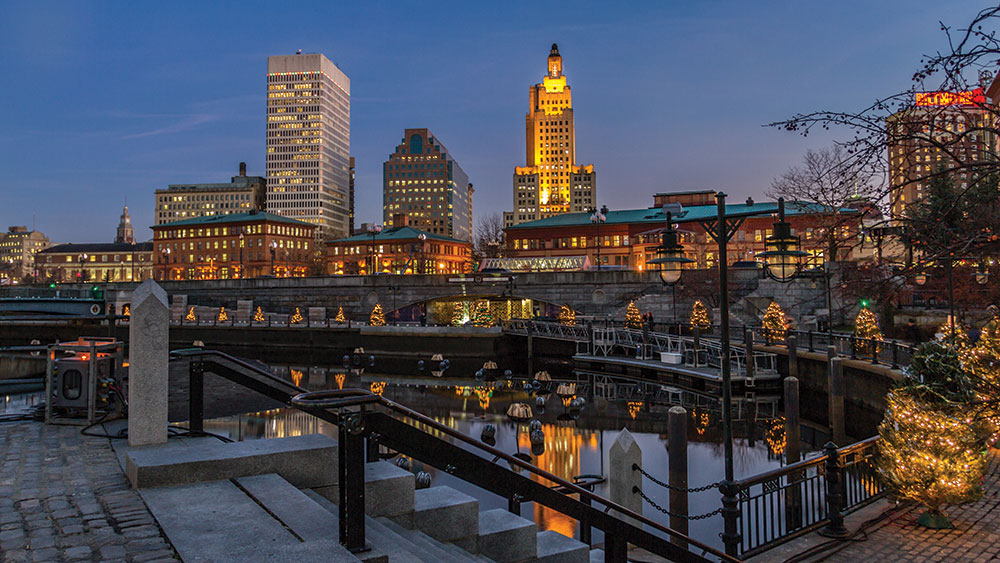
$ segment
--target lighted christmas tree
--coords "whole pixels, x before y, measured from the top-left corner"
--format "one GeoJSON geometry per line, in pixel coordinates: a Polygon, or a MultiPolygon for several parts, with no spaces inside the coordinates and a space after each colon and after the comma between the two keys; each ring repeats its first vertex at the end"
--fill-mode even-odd
{"type": "Polygon", "coordinates": [[[260,306],[258,306],[254,314],[253,319],[254,322],[261,322],[265,321],[265,317],[262,311],[260,306]]]}
{"type": "Polygon", "coordinates": [[[769,305],[762,320],[765,340],[769,343],[778,342],[782,342],[785,338],[787,327],[784,313],[780,306],[776,302],[772,301],[769,305]]]}
{"type": "Polygon", "coordinates": [[[452,314],[451,323],[454,326],[460,326],[464,323],[465,319],[465,311],[464,302],[460,301],[456,301],[453,310],[452,314]]]}
{"type": "Polygon", "coordinates": [[[963,366],[972,374],[976,388],[977,403],[974,414],[988,423],[990,435],[988,442],[995,445],[1000,435],[1000,317],[994,316],[982,329],[980,337],[975,346],[968,347],[960,351],[963,366]]]}
{"type": "Polygon", "coordinates": [[[339,323],[343,323],[347,322],[346,315],[345,317],[344,312],[342,306],[340,306],[336,315],[334,319],[334,321],[339,323]]]}
{"type": "Polygon", "coordinates": [[[711,325],[707,309],[701,300],[696,300],[693,305],[689,320],[691,330],[698,329],[703,332],[710,330],[711,325]]]}
{"type": "Polygon", "coordinates": [[[471,319],[474,326],[481,327],[486,327],[493,326],[494,320],[491,314],[488,301],[483,300],[477,303],[471,319]]]}
{"type": "Polygon", "coordinates": [[[855,325],[854,336],[861,340],[856,340],[854,345],[856,351],[864,356],[870,356],[877,352],[878,344],[872,341],[879,341],[883,340],[877,317],[871,310],[866,307],[862,307],[856,318],[855,325]]]}
{"type": "Polygon", "coordinates": [[[197,317],[194,311],[194,307],[193,306],[189,308],[189,311],[185,317],[185,321],[193,322],[197,321],[197,317]]]}
{"type": "Polygon", "coordinates": [[[640,329],[642,326],[642,318],[639,310],[634,301],[630,301],[626,311],[625,322],[627,327],[633,329],[640,329]]]}
{"type": "Polygon", "coordinates": [[[386,326],[386,320],[381,305],[377,302],[370,314],[369,323],[370,326],[386,326]]]}
{"type": "Polygon", "coordinates": [[[982,481],[986,466],[984,443],[987,433],[986,425],[970,416],[966,406],[976,398],[969,372],[962,367],[957,349],[947,344],[932,342],[922,345],[914,355],[903,384],[886,395],[887,409],[879,430],[877,468],[892,493],[897,497],[917,501],[928,509],[917,522],[935,528],[952,527],[940,511],[945,506],[974,501],[982,496],[982,481]]]}
{"type": "Polygon", "coordinates": [[[290,318],[290,323],[295,324],[303,322],[303,317],[300,311],[300,308],[296,307],[294,314],[290,318]]]}
{"type": "Polygon", "coordinates": [[[576,326],[576,316],[575,312],[567,305],[563,305],[560,309],[558,316],[559,321],[561,325],[566,326],[576,326]]]}
{"type": "Polygon", "coordinates": [[[126,317],[130,317],[130,308],[129,304],[125,304],[123,307],[122,315],[126,317]]]}
{"type": "Polygon", "coordinates": [[[222,306],[218,315],[217,320],[218,321],[228,321],[229,319],[228,314],[227,314],[224,306],[222,306]]]}
{"type": "Polygon", "coordinates": [[[940,341],[954,345],[958,350],[964,350],[970,346],[970,341],[967,333],[964,328],[957,320],[953,321],[951,316],[949,315],[946,320],[937,331],[937,336],[940,341]]]}

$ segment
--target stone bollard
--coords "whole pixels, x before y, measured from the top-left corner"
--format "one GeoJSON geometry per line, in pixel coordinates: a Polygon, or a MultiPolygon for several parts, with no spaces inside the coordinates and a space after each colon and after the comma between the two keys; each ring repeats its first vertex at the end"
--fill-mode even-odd
{"type": "MultiPolygon", "coordinates": [[[[669,494],[669,509],[672,514],[669,518],[670,528],[688,536],[689,529],[688,520],[688,494],[686,490],[688,486],[687,433],[687,412],[683,407],[675,406],[668,410],[668,450],[669,484],[671,488],[669,494]]],[[[687,543],[678,537],[672,537],[671,541],[683,549],[687,549],[687,543]]]]}
{"type": "Polygon", "coordinates": [[[786,337],[786,346],[788,354],[788,375],[797,378],[798,374],[797,349],[797,339],[794,335],[786,337]]]}
{"type": "MultiPolygon", "coordinates": [[[[800,420],[799,415],[799,390],[798,379],[794,377],[787,377],[784,381],[784,398],[786,451],[786,464],[790,465],[799,461],[801,456],[800,420]]],[[[801,527],[801,493],[798,487],[792,487],[787,490],[785,502],[787,530],[795,530],[801,527]]],[[[801,475],[797,472],[793,472],[788,475],[788,482],[798,481],[801,475]]]]}
{"type": "Polygon", "coordinates": [[[129,403],[128,438],[130,446],[141,446],[167,443],[168,434],[168,373],[169,351],[169,311],[166,292],[151,279],[146,279],[133,293],[131,317],[129,327],[129,374],[128,391],[129,403]]]}
{"type": "MultiPolygon", "coordinates": [[[[638,514],[642,514],[643,500],[637,491],[642,491],[642,476],[640,472],[632,469],[634,465],[642,468],[642,455],[641,448],[627,429],[623,429],[611,447],[609,453],[609,466],[608,470],[610,499],[614,502],[625,507],[638,514]]],[[[635,525],[642,525],[637,521],[626,519],[635,525]]]]}
{"type": "Polygon", "coordinates": [[[845,425],[845,388],[843,376],[843,359],[838,357],[829,360],[829,423],[831,435],[831,439],[834,444],[843,445],[847,444],[845,425]]]}

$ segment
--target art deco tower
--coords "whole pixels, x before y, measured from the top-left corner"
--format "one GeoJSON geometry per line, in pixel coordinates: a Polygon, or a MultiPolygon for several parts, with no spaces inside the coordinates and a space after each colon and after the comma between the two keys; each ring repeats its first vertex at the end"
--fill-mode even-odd
{"type": "Polygon", "coordinates": [[[553,43],[547,62],[547,71],[542,83],[529,87],[529,110],[526,115],[526,166],[515,168],[513,179],[513,212],[505,213],[505,225],[512,225],[565,213],[587,211],[596,206],[596,176],[592,165],[577,165],[575,157],[575,129],[571,90],[563,73],[563,63],[557,45],[553,43]]]}
{"type": "Polygon", "coordinates": [[[298,54],[268,57],[267,144],[267,189],[266,208],[268,212],[318,225],[317,236],[325,238],[349,237],[350,204],[350,80],[341,70],[322,54],[298,54]]]}

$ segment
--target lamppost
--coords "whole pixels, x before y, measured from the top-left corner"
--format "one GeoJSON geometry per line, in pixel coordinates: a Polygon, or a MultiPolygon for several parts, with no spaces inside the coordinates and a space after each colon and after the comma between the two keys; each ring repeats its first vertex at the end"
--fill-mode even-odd
{"type": "Polygon", "coordinates": [[[244,234],[241,229],[239,236],[239,246],[240,256],[239,260],[240,265],[239,270],[239,278],[242,279],[245,277],[244,268],[244,245],[245,243],[244,234]]]}
{"type": "Polygon", "coordinates": [[[164,270],[163,275],[160,279],[165,281],[170,279],[169,257],[172,250],[168,247],[162,251],[162,255],[164,266],[164,270]]]}
{"type": "Polygon", "coordinates": [[[420,242],[420,273],[422,274],[426,273],[425,241],[427,240],[426,234],[422,233],[417,236],[420,242]]]}
{"type": "MultiPolygon", "coordinates": [[[[727,215],[725,200],[727,194],[720,192],[716,194],[717,204],[717,218],[701,222],[706,232],[718,245],[720,310],[720,332],[723,430],[725,473],[725,480],[720,486],[723,496],[724,531],[722,536],[727,554],[735,556],[738,552],[740,539],[737,526],[740,513],[734,482],[732,420],[731,369],[728,298],[728,269],[727,244],[747,217],[770,214],[772,210],[754,211],[752,198],[747,200],[747,211],[727,215]]],[[[766,242],[767,251],[761,254],[766,260],[765,269],[768,275],[780,282],[790,281],[799,270],[801,258],[805,253],[799,250],[799,239],[791,235],[791,227],[784,219],[784,198],[778,198],[778,220],[773,227],[773,234],[766,242]]]]}
{"type": "Polygon", "coordinates": [[[694,262],[690,259],[685,257],[683,247],[678,241],[678,234],[673,226],[671,212],[666,212],[666,228],[661,235],[661,244],[656,248],[657,258],[646,262],[650,264],[659,264],[659,277],[665,286],[671,287],[672,295],[672,305],[673,321],[675,325],[678,324],[676,306],[676,284],[681,280],[683,264],[694,262]]]}
{"type": "Polygon", "coordinates": [[[597,237],[596,235],[597,243],[597,268],[599,272],[601,269],[601,246],[600,225],[606,221],[606,215],[608,211],[606,206],[602,206],[600,211],[595,210],[589,220],[596,225],[597,237]]]}
{"type": "Polygon", "coordinates": [[[80,268],[80,279],[82,282],[86,282],[86,277],[84,267],[84,265],[89,256],[85,252],[79,256],[80,268]]]}
{"type": "Polygon", "coordinates": [[[371,275],[375,273],[376,268],[375,263],[377,258],[375,245],[376,237],[382,230],[382,225],[376,224],[368,225],[367,231],[371,235],[372,239],[371,253],[372,257],[368,269],[368,274],[371,275]]]}
{"type": "Polygon", "coordinates": [[[278,245],[276,241],[271,241],[269,245],[270,254],[271,262],[271,275],[275,277],[275,271],[274,266],[275,256],[278,245]]]}

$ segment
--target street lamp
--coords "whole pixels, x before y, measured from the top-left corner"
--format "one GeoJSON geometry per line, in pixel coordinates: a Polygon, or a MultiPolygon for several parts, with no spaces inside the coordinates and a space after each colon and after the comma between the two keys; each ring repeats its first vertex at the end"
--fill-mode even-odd
{"type": "Polygon", "coordinates": [[[169,280],[170,276],[169,275],[170,270],[169,267],[169,257],[172,250],[168,247],[162,251],[164,267],[164,272],[161,280],[169,280]]]}
{"type": "Polygon", "coordinates": [[[657,258],[646,263],[659,265],[659,275],[662,283],[672,288],[672,307],[674,324],[677,325],[676,296],[676,284],[680,281],[684,264],[694,262],[690,259],[685,257],[683,247],[678,241],[678,234],[673,226],[671,212],[666,212],[666,228],[661,235],[661,244],[656,248],[657,258]]]}
{"type": "Polygon", "coordinates": [[[375,245],[376,237],[383,229],[382,225],[376,224],[368,225],[367,231],[372,236],[372,258],[368,268],[368,274],[370,275],[375,273],[376,249],[375,245]]]}
{"type": "Polygon", "coordinates": [[[772,279],[781,282],[788,282],[797,274],[801,266],[801,259],[809,254],[800,250],[800,238],[792,235],[790,224],[785,221],[784,204],[784,198],[778,198],[778,210],[779,216],[778,220],[773,226],[773,235],[767,238],[766,245],[767,251],[760,254],[765,258],[765,270],[772,279]]]}
{"type": "Polygon", "coordinates": [[[589,220],[596,225],[597,233],[597,268],[599,272],[601,269],[601,246],[600,225],[606,221],[606,215],[608,211],[606,206],[602,206],[600,211],[595,210],[589,220]]]}
{"type": "Polygon", "coordinates": [[[989,280],[989,272],[985,264],[982,264],[980,269],[974,272],[974,278],[976,282],[980,285],[985,285],[989,280]]]}
{"type": "Polygon", "coordinates": [[[269,245],[270,254],[271,262],[271,275],[275,277],[275,270],[274,265],[276,250],[278,246],[277,241],[271,241],[269,245]]]}
{"type": "Polygon", "coordinates": [[[914,281],[918,286],[922,286],[926,284],[927,278],[926,274],[922,273],[918,274],[914,276],[914,281]]]}
{"type": "Polygon", "coordinates": [[[245,242],[244,237],[244,233],[241,231],[239,235],[240,264],[239,273],[239,278],[242,279],[245,277],[244,268],[244,246],[245,242]]]}
{"type": "Polygon", "coordinates": [[[80,277],[81,281],[86,281],[86,278],[84,269],[84,265],[89,256],[85,252],[79,256],[80,268],[80,277]]]}

